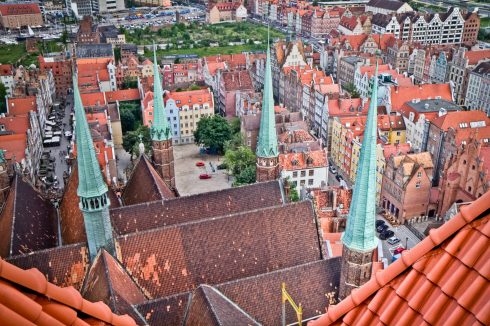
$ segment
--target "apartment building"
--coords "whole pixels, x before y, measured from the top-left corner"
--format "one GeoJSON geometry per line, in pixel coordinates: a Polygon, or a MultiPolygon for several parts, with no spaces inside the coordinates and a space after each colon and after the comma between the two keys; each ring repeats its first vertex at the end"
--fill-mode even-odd
{"type": "Polygon", "coordinates": [[[484,112],[490,117],[490,57],[488,61],[482,62],[476,66],[469,74],[464,105],[471,110],[480,110],[484,112]]]}

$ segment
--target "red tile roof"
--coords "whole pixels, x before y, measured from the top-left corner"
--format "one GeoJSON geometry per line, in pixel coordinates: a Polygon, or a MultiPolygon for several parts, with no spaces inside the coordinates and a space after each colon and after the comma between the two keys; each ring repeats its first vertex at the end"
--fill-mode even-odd
{"type": "Polygon", "coordinates": [[[310,168],[319,168],[328,166],[327,157],[326,151],[322,150],[318,150],[314,151],[311,151],[304,153],[303,152],[297,153],[279,154],[279,162],[281,167],[286,170],[300,170],[310,168]]]}
{"type": "Polygon", "coordinates": [[[376,272],[373,278],[338,304],[329,308],[328,312],[317,320],[310,322],[308,326],[333,325],[395,325],[420,325],[424,324],[437,325],[490,325],[490,281],[490,252],[489,248],[490,244],[490,191],[469,205],[461,207],[460,212],[439,228],[431,230],[428,237],[413,248],[402,253],[402,257],[392,264],[386,270],[376,272]]]}
{"type": "MultiPolygon", "coordinates": [[[[375,65],[370,65],[372,66],[361,66],[359,69],[360,73],[363,75],[366,73],[370,76],[374,75],[376,67],[375,65]]],[[[381,73],[390,71],[390,67],[388,64],[378,65],[378,72],[381,73]]]]}
{"type": "Polygon", "coordinates": [[[33,4],[1,4],[0,7],[0,15],[2,16],[19,15],[40,14],[41,14],[40,8],[37,4],[31,3],[33,4]]]}
{"type": "Polygon", "coordinates": [[[396,130],[405,130],[405,124],[402,116],[401,115],[395,116],[397,115],[378,114],[378,121],[377,119],[378,128],[383,131],[396,130]]]}
{"type": "Polygon", "coordinates": [[[490,50],[478,50],[474,51],[469,51],[465,52],[465,56],[468,60],[468,64],[471,65],[475,65],[481,60],[486,59],[490,59],[490,50]]]}
{"type": "Polygon", "coordinates": [[[129,89],[113,91],[107,92],[105,93],[108,103],[110,103],[118,101],[129,101],[138,100],[140,99],[140,95],[139,91],[136,87],[135,89],[129,89]]]}
{"type": "Polygon", "coordinates": [[[95,106],[103,106],[107,104],[103,92],[96,92],[94,93],[82,93],[81,96],[82,102],[84,107],[95,106]]]}
{"type": "Polygon", "coordinates": [[[210,75],[212,76],[216,75],[217,71],[220,70],[224,70],[226,67],[226,63],[224,62],[209,62],[205,65],[207,65],[207,68],[210,75]]]}
{"type": "Polygon", "coordinates": [[[81,294],[72,287],[62,288],[48,282],[45,276],[37,269],[24,270],[0,259],[0,324],[5,326],[16,325],[84,325],[93,324],[126,325],[136,325],[133,319],[126,315],[122,316],[113,314],[108,306],[101,302],[93,303],[82,298],[81,294]]]}
{"type": "Polygon", "coordinates": [[[190,106],[195,104],[200,105],[207,103],[211,106],[213,102],[213,95],[209,88],[197,90],[178,92],[173,91],[166,93],[164,98],[165,102],[170,99],[177,101],[179,101],[177,105],[179,107],[186,105],[190,106]]]}
{"type": "Polygon", "coordinates": [[[226,91],[247,90],[253,90],[253,85],[251,77],[249,71],[245,70],[241,71],[224,72],[222,75],[222,80],[226,91]]]}
{"type": "Polygon", "coordinates": [[[392,110],[398,110],[402,107],[404,103],[408,102],[414,99],[418,99],[422,100],[431,98],[434,99],[439,96],[443,99],[448,101],[452,101],[452,96],[451,89],[449,84],[424,84],[422,85],[416,85],[408,87],[399,86],[391,88],[391,100],[392,110]]]}
{"type": "Polygon", "coordinates": [[[408,154],[412,146],[408,143],[402,143],[400,144],[389,144],[383,145],[383,154],[386,160],[387,159],[391,156],[391,155],[396,156],[407,154],[408,154]]]}
{"type": "Polygon", "coordinates": [[[484,126],[490,126],[490,120],[487,116],[483,111],[452,111],[435,119],[432,123],[439,128],[446,131],[450,128],[459,129],[464,129],[459,125],[462,123],[467,123],[467,126],[463,128],[468,128],[471,130],[470,122],[484,121],[484,126]]]}
{"type": "Polygon", "coordinates": [[[0,125],[4,125],[6,131],[10,131],[14,133],[15,134],[22,134],[26,133],[29,128],[29,120],[28,115],[18,115],[16,116],[9,116],[2,118],[0,118],[0,125]]]}
{"type": "Polygon", "coordinates": [[[12,76],[13,74],[13,66],[10,64],[0,64],[0,76],[12,76]]]}
{"type": "Polygon", "coordinates": [[[37,111],[36,97],[34,96],[26,96],[28,97],[16,98],[8,98],[8,113],[12,115],[19,115],[26,114],[30,111],[37,111]]]}
{"type": "Polygon", "coordinates": [[[15,156],[15,162],[19,162],[25,159],[25,151],[27,147],[27,134],[18,134],[6,135],[0,136],[0,149],[6,150],[5,157],[10,160],[15,156]]]}
{"type": "Polygon", "coordinates": [[[369,101],[366,101],[363,107],[362,104],[362,100],[359,98],[351,98],[347,99],[329,100],[328,103],[328,108],[329,116],[350,116],[348,115],[354,116],[358,114],[367,114],[369,106],[369,101]],[[361,112],[358,108],[362,107],[361,112]]]}

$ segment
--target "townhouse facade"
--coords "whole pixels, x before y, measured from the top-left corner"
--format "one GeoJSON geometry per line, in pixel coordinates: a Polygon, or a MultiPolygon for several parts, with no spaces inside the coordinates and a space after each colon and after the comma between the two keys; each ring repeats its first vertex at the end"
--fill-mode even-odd
{"type": "Polygon", "coordinates": [[[490,57],[489,61],[481,62],[480,64],[476,65],[474,69],[469,73],[468,82],[464,104],[468,109],[473,110],[480,110],[486,113],[487,116],[490,116],[490,57]]]}

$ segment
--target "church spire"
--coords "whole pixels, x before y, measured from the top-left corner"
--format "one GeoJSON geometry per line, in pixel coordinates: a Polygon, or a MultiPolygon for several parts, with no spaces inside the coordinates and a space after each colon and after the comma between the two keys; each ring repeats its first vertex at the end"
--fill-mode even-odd
{"type": "Polygon", "coordinates": [[[277,138],[275,123],[274,103],[272,83],[272,77],[269,40],[269,32],[268,34],[268,42],[266,62],[264,84],[262,109],[261,116],[259,133],[257,142],[256,157],[257,155],[256,172],[256,178],[257,182],[261,182],[275,180],[279,178],[279,158],[277,138]]]}
{"type": "MultiPolygon", "coordinates": [[[[265,72],[263,96],[262,108],[260,126],[257,147],[256,153],[258,157],[273,157],[278,156],[278,148],[275,124],[274,103],[272,83],[272,79],[270,46],[268,45],[265,72]]],[[[268,38],[268,42],[269,44],[269,36],[268,38]]]]}
{"type": "Polygon", "coordinates": [[[340,300],[349,295],[351,291],[367,282],[371,276],[372,262],[374,249],[377,247],[378,241],[375,235],[376,205],[376,171],[377,161],[376,154],[377,132],[377,100],[378,78],[378,67],[376,63],[375,75],[373,79],[372,91],[367,120],[362,143],[353,194],[345,231],[342,237],[343,248],[341,277],[339,293],[340,300]]]}
{"type": "Polygon", "coordinates": [[[156,48],[154,45],[154,84],[153,121],[151,128],[151,136],[153,141],[159,141],[171,139],[172,137],[171,131],[167,120],[163,98],[163,93],[161,81],[159,73],[159,69],[156,54],[156,48]]]}
{"type": "Polygon", "coordinates": [[[92,138],[86,117],[78,87],[77,77],[75,74],[73,78],[74,94],[74,103],[76,124],[75,137],[76,135],[77,155],[78,175],[79,179],[77,193],[80,199],[79,205],[83,215],[89,250],[91,261],[95,258],[99,249],[104,248],[111,254],[115,254],[111,223],[109,215],[109,208],[110,202],[107,194],[108,190],[107,186],[103,179],[99,164],[96,156],[92,138]]]}

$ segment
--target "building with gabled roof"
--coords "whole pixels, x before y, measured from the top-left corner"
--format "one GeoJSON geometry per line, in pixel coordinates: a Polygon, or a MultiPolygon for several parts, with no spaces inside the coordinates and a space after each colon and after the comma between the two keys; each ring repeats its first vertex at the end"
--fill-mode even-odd
{"type": "Polygon", "coordinates": [[[366,5],[366,12],[372,12],[373,14],[380,13],[382,14],[401,13],[413,11],[409,4],[402,1],[394,0],[370,0],[366,5]]]}
{"type": "Polygon", "coordinates": [[[11,29],[24,27],[31,26],[38,26],[40,27],[44,25],[43,16],[40,9],[39,5],[36,3],[2,3],[0,6],[0,26],[5,29],[11,29]]]}

